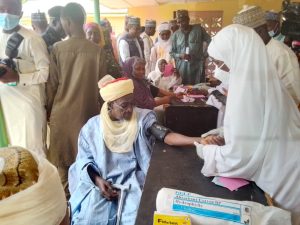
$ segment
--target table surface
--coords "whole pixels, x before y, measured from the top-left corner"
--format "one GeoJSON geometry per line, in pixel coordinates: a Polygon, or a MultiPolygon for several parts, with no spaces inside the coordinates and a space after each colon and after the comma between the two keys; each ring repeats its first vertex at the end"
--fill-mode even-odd
{"type": "Polygon", "coordinates": [[[169,105],[178,107],[185,106],[202,107],[212,107],[214,106],[207,105],[206,102],[200,99],[195,99],[195,101],[193,102],[182,102],[180,99],[172,98],[169,105]]]}
{"type": "Polygon", "coordinates": [[[155,146],[153,152],[140,204],[135,225],[153,225],[153,215],[156,208],[156,197],[159,190],[164,187],[176,189],[199,194],[209,197],[214,197],[246,201],[254,201],[267,206],[267,202],[263,191],[260,189],[252,182],[248,185],[243,187],[236,191],[231,191],[223,187],[218,186],[211,182],[212,178],[205,177],[201,172],[201,169],[203,165],[203,161],[197,155],[194,147],[174,147],[165,145],[164,143],[158,142],[155,146]]]}

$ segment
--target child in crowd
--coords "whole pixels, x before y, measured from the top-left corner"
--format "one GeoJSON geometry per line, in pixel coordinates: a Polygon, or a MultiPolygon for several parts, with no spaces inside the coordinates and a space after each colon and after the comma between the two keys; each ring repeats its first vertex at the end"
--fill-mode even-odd
{"type": "Polygon", "coordinates": [[[148,79],[153,85],[159,88],[166,90],[173,88],[173,86],[178,85],[182,83],[182,80],[180,76],[172,64],[167,64],[167,61],[164,59],[159,59],[156,64],[156,66],[155,70],[150,73],[149,72],[148,79]]]}

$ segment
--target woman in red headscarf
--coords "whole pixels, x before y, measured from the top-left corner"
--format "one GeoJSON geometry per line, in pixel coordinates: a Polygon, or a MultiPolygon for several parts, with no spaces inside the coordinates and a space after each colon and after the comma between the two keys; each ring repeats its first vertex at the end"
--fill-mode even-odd
{"type": "Polygon", "coordinates": [[[84,25],[84,30],[86,34],[86,38],[91,41],[100,46],[105,52],[105,58],[107,66],[107,73],[111,75],[116,78],[118,78],[121,73],[121,69],[119,65],[116,61],[114,57],[110,47],[109,47],[108,43],[105,42],[104,34],[100,26],[96,23],[91,22],[84,25]]]}

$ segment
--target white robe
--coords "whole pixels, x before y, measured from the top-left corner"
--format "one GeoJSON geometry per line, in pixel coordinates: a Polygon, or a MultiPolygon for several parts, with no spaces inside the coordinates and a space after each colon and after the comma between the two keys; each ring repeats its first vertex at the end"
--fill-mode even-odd
{"type": "Polygon", "coordinates": [[[156,64],[158,60],[158,59],[162,58],[166,60],[168,64],[169,63],[172,63],[172,59],[170,55],[171,50],[172,46],[172,41],[170,37],[169,40],[166,41],[162,40],[160,36],[158,36],[158,40],[156,44],[151,48],[150,59],[151,71],[155,70],[156,64]]]}
{"type": "Polygon", "coordinates": [[[211,95],[211,94],[214,90],[218,90],[219,91],[224,95],[225,95],[223,88],[228,89],[228,86],[221,83],[221,84],[214,88],[212,88],[208,89],[209,96],[207,102],[206,100],[206,104],[211,105],[215,107],[219,110],[218,115],[217,124],[217,128],[223,127],[225,113],[226,109],[226,105],[224,105],[213,95],[211,95]]]}
{"type": "Polygon", "coordinates": [[[206,145],[202,148],[197,149],[198,155],[205,160],[202,173],[207,176],[237,177],[255,181],[257,185],[272,197],[276,205],[292,212],[293,225],[300,225],[300,169],[299,165],[300,159],[300,114],[293,100],[281,83],[278,77],[273,75],[277,73],[274,65],[268,55],[267,50],[262,40],[253,29],[240,25],[235,24],[222,29],[213,39],[208,49],[209,55],[224,62],[230,69],[230,78],[224,125],[225,146],[206,145]]]}
{"type": "MultiPolygon", "coordinates": [[[[24,39],[19,48],[18,59],[16,61],[20,77],[19,82],[17,86],[9,86],[5,84],[0,84],[0,99],[4,114],[6,126],[9,138],[10,145],[17,145],[32,150],[40,155],[44,155],[45,146],[46,122],[45,99],[45,89],[44,85],[48,78],[49,72],[49,58],[47,48],[42,38],[33,32],[22,27],[18,32],[24,37],[24,39]]],[[[6,34],[1,31],[0,36],[0,58],[6,58],[5,51],[7,41],[12,34],[6,34]]]]}
{"type": "Polygon", "coordinates": [[[150,57],[151,49],[154,45],[152,40],[150,36],[148,36],[144,31],[141,35],[142,41],[143,39],[144,47],[144,53],[146,64],[145,71],[146,77],[151,71],[150,57]]]}
{"type": "Polygon", "coordinates": [[[278,73],[280,79],[283,83],[287,90],[293,98],[296,104],[299,105],[300,103],[300,71],[299,67],[298,60],[294,52],[283,43],[273,39],[272,38],[266,46],[269,54],[271,58],[274,63],[278,73]]]}

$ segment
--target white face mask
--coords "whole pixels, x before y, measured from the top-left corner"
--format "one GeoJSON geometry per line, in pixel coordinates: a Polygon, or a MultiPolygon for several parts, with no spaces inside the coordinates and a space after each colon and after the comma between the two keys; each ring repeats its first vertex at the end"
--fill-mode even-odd
{"type": "Polygon", "coordinates": [[[229,85],[229,77],[230,73],[223,70],[220,68],[225,64],[223,63],[219,68],[216,64],[216,67],[214,71],[214,77],[219,80],[225,85],[229,85]]]}

